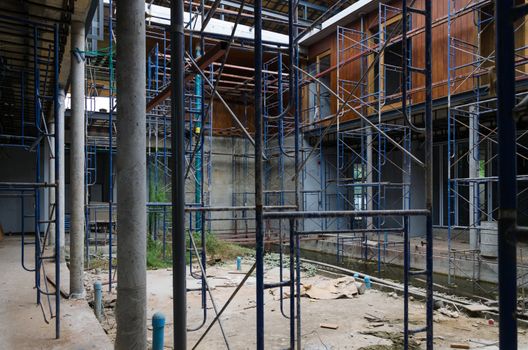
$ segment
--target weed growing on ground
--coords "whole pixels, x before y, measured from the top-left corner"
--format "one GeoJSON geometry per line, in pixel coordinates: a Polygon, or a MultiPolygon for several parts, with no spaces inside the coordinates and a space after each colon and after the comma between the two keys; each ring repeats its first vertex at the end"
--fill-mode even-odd
{"type": "MultiPolygon", "coordinates": [[[[212,232],[207,232],[205,236],[205,247],[208,261],[217,263],[223,261],[233,260],[238,256],[247,256],[253,254],[253,249],[245,247],[219,239],[212,232]]],[[[165,259],[163,256],[163,243],[159,240],[155,240],[149,235],[147,242],[147,268],[152,269],[167,268],[172,266],[172,247],[170,242],[167,242],[166,246],[165,259]]],[[[193,233],[194,241],[199,251],[202,248],[201,235],[197,232],[193,233]]],[[[193,260],[197,258],[191,243],[189,234],[187,231],[186,242],[186,247],[192,251],[193,260]]],[[[187,250],[186,257],[188,262],[190,252],[187,250]]]]}

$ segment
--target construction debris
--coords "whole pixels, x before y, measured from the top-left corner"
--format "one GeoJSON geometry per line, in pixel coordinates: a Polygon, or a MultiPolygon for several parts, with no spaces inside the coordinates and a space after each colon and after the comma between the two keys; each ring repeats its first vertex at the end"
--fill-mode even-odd
{"type": "MultiPolygon", "coordinates": [[[[364,331],[359,333],[361,334],[368,335],[388,340],[393,343],[390,345],[373,345],[360,348],[359,350],[404,350],[404,338],[402,332],[373,331],[364,331]]],[[[416,350],[420,349],[420,343],[413,339],[414,338],[409,338],[409,344],[408,349],[412,350],[416,350]]]]}
{"type": "Polygon", "coordinates": [[[439,312],[444,315],[453,318],[458,318],[459,316],[459,312],[450,310],[445,307],[438,309],[438,313],[439,312]]]}
{"type": "Polygon", "coordinates": [[[336,324],[328,323],[321,323],[320,326],[320,328],[330,329],[335,330],[339,328],[340,327],[336,324]]]}
{"type": "Polygon", "coordinates": [[[360,294],[356,285],[356,280],[352,277],[346,276],[337,279],[322,281],[316,285],[312,284],[303,284],[302,287],[301,295],[312,299],[321,300],[327,300],[345,298],[352,298],[355,296],[360,294]]]}

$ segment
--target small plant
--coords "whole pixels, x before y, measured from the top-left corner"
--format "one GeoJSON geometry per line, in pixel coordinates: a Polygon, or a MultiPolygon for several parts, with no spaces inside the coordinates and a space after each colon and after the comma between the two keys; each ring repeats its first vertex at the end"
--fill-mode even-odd
{"type": "MultiPolygon", "coordinates": [[[[213,233],[207,232],[205,238],[206,250],[208,258],[212,259],[229,260],[234,259],[238,256],[246,256],[251,254],[253,250],[239,245],[221,240],[217,238],[213,233]]],[[[198,246],[199,244],[199,239],[200,235],[199,234],[195,236],[195,241],[198,246]]]]}
{"type": "MultiPolygon", "coordinates": [[[[232,260],[239,256],[249,256],[254,253],[252,249],[218,239],[212,232],[205,233],[205,246],[208,261],[228,260],[232,260]]],[[[169,241],[166,246],[166,254],[164,259],[163,254],[163,243],[159,240],[155,240],[149,235],[147,239],[147,268],[152,269],[167,268],[172,266],[172,247],[169,241]]],[[[190,240],[189,231],[186,231],[186,245],[187,249],[186,256],[186,260],[188,263],[191,249],[193,260],[197,258],[196,254],[190,240]]],[[[202,247],[201,234],[198,232],[193,232],[193,238],[197,248],[200,251],[202,247]]]]}
{"type": "Polygon", "coordinates": [[[161,241],[155,240],[150,236],[148,236],[147,241],[147,268],[151,269],[166,268],[172,266],[171,261],[171,250],[167,246],[165,260],[163,254],[163,246],[161,241]]]}

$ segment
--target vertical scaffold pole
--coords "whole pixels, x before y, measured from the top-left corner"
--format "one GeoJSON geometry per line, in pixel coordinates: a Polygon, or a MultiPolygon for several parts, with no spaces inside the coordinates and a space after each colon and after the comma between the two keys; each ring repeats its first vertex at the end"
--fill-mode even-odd
{"type": "Polygon", "coordinates": [[[432,0],[426,0],[425,3],[425,130],[425,138],[426,142],[425,153],[425,182],[426,200],[425,202],[428,213],[426,217],[426,239],[427,243],[426,252],[427,290],[426,310],[427,308],[426,317],[427,336],[426,349],[433,350],[433,253],[433,227],[432,223],[433,183],[433,140],[432,97],[432,0]]]}
{"type": "MultiPolygon", "coordinates": [[[[36,302],[39,306],[41,297],[40,292],[40,274],[39,255],[40,247],[39,206],[39,188],[34,188],[35,207],[34,216],[35,238],[35,253],[34,251],[35,267],[34,269],[35,273],[36,302]]],[[[33,55],[34,61],[34,101],[35,123],[37,127],[37,130],[40,130],[40,116],[41,114],[39,106],[40,72],[38,61],[38,41],[39,33],[38,29],[35,25],[33,29],[34,41],[33,55]]],[[[40,141],[36,146],[36,183],[40,182],[40,141]]]]}
{"type": "Polygon", "coordinates": [[[56,23],[54,26],[54,122],[55,126],[54,135],[54,165],[55,185],[54,189],[55,193],[55,230],[54,241],[55,249],[55,335],[56,339],[60,338],[60,280],[61,239],[61,234],[62,230],[61,223],[62,221],[60,215],[63,202],[61,204],[60,183],[63,179],[60,178],[61,173],[60,169],[62,160],[60,157],[61,153],[60,149],[62,140],[59,138],[61,134],[59,128],[64,126],[62,119],[63,117],[60,110],[62,108],[59,102],[59,31],[58,26],[56,23]]]}
{"type": "Polygon", "coordinates": [[[513,112],[515,101],[515,73],[513,13],[514,0],[495,1],[495,21],[496,35],[495,39],[496,51],[497,90],[498,106],[497,114],[498,138],[498,185],[499,201],[498,236],[499,294],[499,341],[501,349],[517,350],[517,287],[516,234],[515,230],[517,217],[516,148],[516,127],[513,112]]]}
{"type": "Polygon", "coordinates": [[[172,86],[171,99],[171,109],[172,117],[171,121],[172,137],[171,141],[172,157],[172,218],[173,222],[172,229],[173,298],[174,338],[174,347],[183,350],[187,349],[186,302],[186,265],[185,256],[186,252],[185,235],[185,146],[185,109],[184,103],[185,96],[184,73],[185,69],[184,62],[185,45],[184,28],[184,5],[183,0],[176,0],[171,3],[171,51],[171,75],[172,86]]]}
{"type": "Polygon", "coordinates": [[[254,4],[255,26],[254,55],[255,78],[254,103],[255,112],[254,116],[255,120],[255,199],[256,259],[256,346],[257,350],[264,350],[264,264],[263,257],[264,253],[263,220],[263,191],[262,174],[263,170],[262,157],[262,57],[262,0],[255,0],[254,4]]]}
{"type": "Polygon", "coordinates": [[[257,344],[257,350],[264,350],[264,223],[262,219],[263,210],[262,193],[262,0],[255,0],[255,54],[255,119],[255,229],[256,251],[257,277],[257,344]]]}
{"type": "Polygon", "coordinates": [[[109,139],[108,162],[109,171],[108,180],[109,181],[108,188],[109,192],[108,197],[108,203],[109,225],[108,229],[109,241],[109,281],[108,286],[110,293],[112,290],[112,268],[113,252],[112,248],[113,240],[113,168],[113,112],[114,107],[113,102],[113,28],[113,21],[112,17],[113,13],[113,1],[109,0],[109,17],[108,21],[109,33],[109,48],[108,52],[109,74],[109,110],[108,114],[109,122],[109,126],[108,135],[109,139]]]}

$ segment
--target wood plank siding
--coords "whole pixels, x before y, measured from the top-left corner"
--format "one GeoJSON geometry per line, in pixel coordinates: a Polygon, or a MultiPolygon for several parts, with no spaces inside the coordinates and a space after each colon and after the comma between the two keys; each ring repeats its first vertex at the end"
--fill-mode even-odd
{"type": "MultiPolygon", "coordinates": [[[[456,46],[458,50],[451,49],[452,67],[456,66],[461,68],[452,71],[451,77],[454,82],[451,88],[453,94],[463,93],[473,89],[476,80],[468,77],[476,68],[469,63],[474,61],[479,45],[476,24],[476,12],[467,8],[471,0],[443,0],[433,2],[433,69],[432,73],[433,83],[433,99],[446,98],[448,91],[448,30],[447,19],[449,2],[456,3],[456,9],[460,14],[452,21],[451,32],[452,47],[456,46]]],[[[330,52],[331,67],[323,74],[329,74],[332,89],[338,92],[338,81],[350,81],[349,88],[356,87],[354,94],[359,97],[360,85],[352,83],[361,80],[362,68],[365,75],[366,67],[373,64],[376,50],[378,46],[379,18],[380,10],[363,15],[363,29],[360,18],[345,26],[357,32],[347,32],[345,39],[340,43],[349,49],[341,51],[340,62],[344,64],[337,68],[338,56],[338,36],[336,31],[308,48],[308,62],[313,62],[317,56],[326,51],[330,52]],[[363,46],[359,45],[361,33],[370,39],[363,42],[363,46]]],[[[412,14],[412,27],[409,32],[413,66],[417,68],[424,67],[425,55],[424,57],[425,35],[423,31],[424,17],[418,14],[412,14]]],[[[414,72],[412,76],[411,103],[416,104],[424,102],[424,75],[414,72]]],[[[491,54],[493,49],[493,28],[491,23],[489,29],[485,28],[484,34],[481,38],[481,54],[491,54]]],[[[401,1],[392,1],[387,4],[399,10],[392,13],[387,13],[382,25],[388,28],[401,19],[401,1]]],[[[376,92],[378,69],[373,67],[365,80],[364,94],[376,92]]],[[[337,98],[331,96],[331,110],[334,115],[338,109],[337,98]]],[[[393,107],[388,101],[383,109],[396,108],[400,103],[400,99],[393,99],[393,107]]],[[[346,113],[340,121],[358,118],[355,113],[346,113]]],[[[424,0],[416,0],[414,7],[424,9],[424,0]]],[[[482,79],[481,84],[486,81],[486,74],[479,68],[482,79]]],[[[401,35],[392,38],[394,43],[401,42],[401,35]]],[[[384,63],[386,52],[379,57],[380,62],[384,63]]],[[[524,30],[519,41],[526,42],[524,30]]],[[[307,108],[308,100],[303,99],[303,108],[307,108]]],[[[491,64],[484,64],[482,68],[491,68],[491,64]]],[[[371,97],[368,102],[374,104],[375,97],[371,97]]],[[[360,107],[357,99],[353,105],[360,107]]],[[[307,93],[305,87],[302,93],[307,93]]],[[[368,114],[375,112],[371,109],[368,114]]]]}

